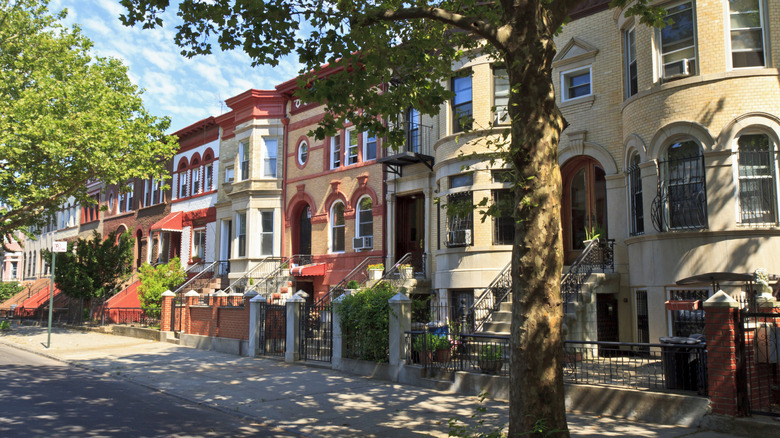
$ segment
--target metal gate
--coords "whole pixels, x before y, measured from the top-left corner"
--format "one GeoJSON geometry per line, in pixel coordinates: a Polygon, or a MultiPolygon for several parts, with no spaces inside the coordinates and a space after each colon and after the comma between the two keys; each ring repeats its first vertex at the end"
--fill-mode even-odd
{"type": "Polygon", "coordinates": [[[299,352],[301,360],[306,360],[327,362],[331,362],[332,352],[332,308],[330,304],[313,305],[306,303],[301,306],[299,352]]]}
{"type": "Polygon", "coordinates": [[[741,323],[737,330],[737,354],[740,359],[737,364],[737,385],[740,387],[738,401],[742,411],[760,415],[780,416],[780,377],[778,373],[778,363],[780,363],[780,314],[750,312],[743,310],[741,314],[741,323]]]}
{"type": "Polygon", "coordinates": [[[260,318],[262,322],[261,326],[259,344],[259,354],[261,355],[285,357],[286,347],[286,305],[265,304],[260,307],[261,314],[260,318]]]}
{"type": "Polygon", "coordinates": [[[174,333],[174,337],[179,337],[179,334],[182,330],[182,317],[184,310],[184,301],[185,297],[181,294],[177,294],[172,300],[171,317],[171,329],[174,333]]]}

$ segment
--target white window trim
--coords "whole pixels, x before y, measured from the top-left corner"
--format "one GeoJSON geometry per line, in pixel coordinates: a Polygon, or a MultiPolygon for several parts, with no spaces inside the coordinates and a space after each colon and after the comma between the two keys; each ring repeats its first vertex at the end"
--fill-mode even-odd
{"type": "Polygon", "coordinates": [[[360,136],[356,131],[355,126],[345,129],[344,142],[345,153],[344,155],[345,165],[349,166],[357,164],[360,162],[360,155],[359,157],[360,146],[359,142],[360,136]],[[356,142],[354,149],[355,154],[354,157],[354,162],[351,162],[352,155],[350,155],[351,145],[351,140],[354,138],[356,142]]]}
{"type": "Polygon", "coordinates": [[[274,241],[275,239],[276,217],[274,209],[258,209],[257,225],[258,234],[260,237],[259,254],[262,256],[271,256],[275,255],[276,251],[276,246],[274,241]],[[264,254],[262,251],[262,240],[266,236],[270,236],[271,242],[271,252],[268,254],[264,254]],[[272,222],[270,231],[265,231],[263,227],[263,213],[270,213],[272,222]]]}
{"type": "Polygon", "coordinates": [[[588,65],[579,67],[560,72],[561,102],[567,102],[585,98],[594,95],[594,91],[592,69],[592,65],[588,65]],[[583,73],[587,70],[589,77],[589,86],[590,90],[588,94],[572,98],[568,98],[568,91],[566,85],[566,77],[575,76],[576,73],[583,73]]]}
{"type": "Polygon", "coordinates": [[[336,134],[330,138],[329,157],[330,169],[337,169],[343,166],[343,163],[341,159],[341,134],[336,134]],[[338,166],[336,165],[335,154],[335,148],[338,147],[338,154],[339,162],[338,166]]]}
{"type": "Polygon", "coordinates": [[[363,162],[376,160],[378,156],[378,141],[375,134],[373,137],[370,137],[367,131],[362,133],[362,138],[363,142],[362,149],[362,158],[363,162]],[[374,138],[375,152],[375,158],[367,159],[368,153],[368,138],[374,138]]]}
{"type": "Polygon", "coordinates": [[[372,203],[372,209],[369,211],[373,223],[373,200],[369,195],[362,195],[358,200],[355,207],[355,238],[362,237],[373,237],[373,230],[371,235],[364,236],[360,235],[360,224],[361,226],[360,217],[360,207],[362,200],[368,198],[372,203]]]}
{"type": "Polygon", "coordinates": [[[305,166],[308,161],[309,155],[309,150],[308,143],[305,139],[299,143],[297,152],[297,156],[298,164],[301,166],[305,166]],[[306,154],[306,160],[302,160],[302,152],[304,148],[305,146],[306,154]]]}
{"type": "Polygon", "coordinates": [[[331,206],[329,214],[328,239],[328,243],[329,253],[334,254],[340,254],[346,252],[346,217],[343,225],[339,227],[344,227],[345,232],[345,236],[344,249],[339,251],[334,251],[334,243],[333,239],[335,218],[335,209],[337,205],[342,205],[346,211],[345,205],[341,200],[334,202],[331,206]]]}
{"type": "Polygon", "coordinates": [[[249,152],[249,141],[248,139],[239,143],[239,150],[237,156],[237,164],[235,168],[237,170],[237,174],[234,174],[234,181],[242,181],[250,179],[251,175],[251,165],[250,161],[249,152]],[[249,163],[247,166],[247,175],[244,179],[242,166],[245,161],[249,163]]]}
{"type": "Polygon", "coordinates": [[[278,174],[278,154],[279,138],[271,136],[267,136],[262,138],[263,145],[261,153],[262,154],[261,161],[263,164],[261,167],[262,178],[267,178],[276,179],[278,174]],[[268,147],[266,141],[268,140],[272,140],[276,141],[277,153],[276,159],[277,161],[277,165],[275,175],[265,175],[265,167],[266,162],[269,158],[267,153],[268,147]]]}
{"type": "Polygon", "coordinates": [[[724,34],[727,66],[727,70],[740,70],[762,68],[768,68],[771,56],[771,50],[767,26],[766,8],[764,0],[758,0],[759,6],[759,14],[761,23],[764,65],[762,66],[734,67],[733,64],[731,42],[731,33],[730,10],[728,1],[724,1],[724,21],[726,25],[724,26],[725,36],[724,34]]]}
{"type": "Polygon", "coordinates": [[[203,232],[204,237],[203,238],[203,253],[202,260],[205,260],[206,256],[206,243],[208,239],[207,236],[207,229],[204,227],[201,227],[193,229],[192,234],[192,247],[190,253],[190,259],[195,258],[193,257],[198,257],[196,250],[196,236],[199,232],[203,232]]]}
{"type": "MultiPolygon", "coordinates": [[[[664,8],[668,8],[690,2],[693,15],[693,43],[695,66],[695,71],[689,72],[689,76],[697,75],[700,68],[700,57],[698,51],[698,29],[697,22],[698,14],[695,0],[685,0],[665,5],[664,8]]],[[[662,48],[662,38],[661,29],[655,28],[655,57],[657,64],[656,74],[657,76],[656,81],[662,81],[666,79],[664,75],[664,66],[662,48]]]]}
{"type": "MultiPolygon", "coordinates": [[[[759,227],[776,226],[778,222],[746,223],[742,222],[742,213],[740,201],[739,158],[739,146],[738,142],[741,136],[746,135],[764,135],[768,137],[776,157],[780,153],[777,142],[775,140],[774,136],[761,129],[749,128],[738,133],[732,140],[732,173],[734,185],[735,211],[735,222],[738,226],[749,227],[759,227]]],[[[777,215],[780,216],[780,169],[777,159],[772,163],[774,164],[775,194],[775,203],[778,210],[777,215]]],[[[775,217],[776,221],[780,219],[780,217],[775,217]]]]}

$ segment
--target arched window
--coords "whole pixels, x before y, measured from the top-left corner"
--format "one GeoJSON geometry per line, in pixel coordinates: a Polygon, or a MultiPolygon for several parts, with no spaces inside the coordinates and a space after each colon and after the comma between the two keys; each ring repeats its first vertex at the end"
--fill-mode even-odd
{"type": "Polygon", "coordinates": [[[182,161],[179,166],[178,182],[179,186],[178,194],[178,198],[183,198],[187,196],[187,165],[185,161],[182,161]]]}
{"type": "Polygon", "coordinates": [[[739,136],[736,141],[737,154],[735,175],[738,187],[738,221],[742,224],[775,224],[777,220],[777,165],[775,153],[775,146],[768,135],[761,133],[747,133],[739,136]]]}
{"type": "Polygon", "coordinates": [[[640,235],[644,233],[644,223],[643,200],[641,174],[639,166],[640,160],[639,154],[635,153],[630,160],[630,166],[627,170],[628,177],[630,218],[630,236],[640,235]]]}
{"type": "Polygon", "coordinates": [[[306,164],[308,157],[308,143],[304,140],[299,144],[298,149],[298,163],[302,166],[306,164]]]}
{"type": "Polygon", "coordinates": [[[704,166],[704,160],[699,143],[691,139],[685,139],[673,143],[668,147],[664,155],[664,161],[659,162],[659,168],[661,176],[661,182],[658,195],[653,205],[653,218],[654,226],[661,231],[707,228],[706,189],[704,166]]]}
{"type": "Polygon", "coordinates": [[[373,248],[373,200],[368,196],[364,196],[358,201],[357,206],[355,237],[353,244],[353,248],[356,250],[365,250],[373,248]]]}
{"type": "Polygon", "coordinates": [[[201,192],[200,181],[200,163],[196,158],[192,164],[192,175],[191,195],[195,195],[201,192]]]}
{"type": "Polygon", "coordinates": [[[331,252],[344,252],[345,248],[345,229],[344,208],[344,204],[340,201],[333,204],[330,215],[331,239],[331,252]]]}

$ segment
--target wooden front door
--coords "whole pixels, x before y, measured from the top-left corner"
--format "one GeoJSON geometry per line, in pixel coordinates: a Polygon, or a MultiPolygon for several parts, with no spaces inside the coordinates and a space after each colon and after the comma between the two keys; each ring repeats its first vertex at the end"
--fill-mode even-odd
{"type": "Polygon", "coordinates": [[[573,263],[584,247],[583,241],[596,232],[602,238],[607,238],[607,214],[605,173],[598,161],[584,155],[571,160],[562,167],[563,185],[563,206],[562,217],[563,225],[564,261],[567,265],[573,263]]]}
{"type": "Polygon", "coordinates": [[[311,212],[307,204],[301,211],[299,222],[299,234],[298,238],[299,246],[297,254],[302,255],[311,255],[311,212]]]}
{"type": "Polygon", "coordinates": [[[417,255],[412,260],[421,260],[421,255],[424,251],[424,197],[421,193],[397,198],[396,231],[396,241],[395,256],[397,260],[405,254],[410,252],[417,255]]]}

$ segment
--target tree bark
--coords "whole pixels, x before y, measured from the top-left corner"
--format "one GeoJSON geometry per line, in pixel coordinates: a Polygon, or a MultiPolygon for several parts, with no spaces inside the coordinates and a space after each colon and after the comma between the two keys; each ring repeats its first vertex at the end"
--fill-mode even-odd
{"type": "Polygon", "coordinates": [[[507,68],[511,84],[523,84],[510,92],[509,113],[512,118],[510,158],[517,172],[515,190],[516,213],[515,238],[512,256],[512,319],[510,345],[510,399],[509,436],[545,436],[568,437],[561,363],[563,342],[562,335],[563,312],[560,285],[562,267],[561,214],[561,177],[558,162],[558,141],[565,122],[556,106],[551,74],[551,66],[555,51],[551,32],[540,17],[543,11],[525,15],[525,23],[514,23],[515,31],[506,53],[507,68]]]}

